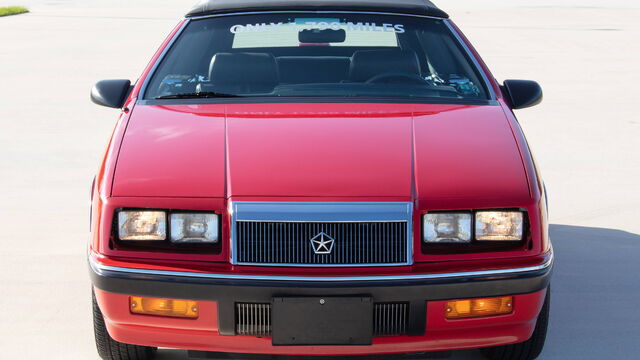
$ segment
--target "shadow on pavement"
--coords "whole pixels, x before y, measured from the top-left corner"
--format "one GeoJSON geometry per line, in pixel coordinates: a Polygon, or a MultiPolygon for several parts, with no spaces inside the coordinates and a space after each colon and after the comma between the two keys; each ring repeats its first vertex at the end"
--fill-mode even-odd
{"type": "Polygon", "coordinates": [[[637,358],[640,348],[638,337],[640,326],[640,235],[618,230],[560,225],[551,225],[551,238],[555,248],[556,259],[553,279],[551,315],[551,325],[542,359],[630,359],[637,358]]]}
{"type": "MultiPolygon", "coordinates": [[[[540,359],[581,359],[630,359],[640,352],[640,342],[638,336],[640,329],[640,235],[618,230],[560,225],[551,225],[550,234],[554,247],[556,259],[553,280],[551,322],[545,349],[540,359]]],[[[374,360],[448,358],[452,360],[481,359],[479,351],[453,351],[450,357],[417,355],[393,357],[387,356],[368,358],[374,360]]],[[[209,359],[260,360],[304,360],[303,357],[217,355],[209,359]]],[[[188,359],[186,351],[162,350],[158,354],[158,360],[169,360],[188,359]]]]}

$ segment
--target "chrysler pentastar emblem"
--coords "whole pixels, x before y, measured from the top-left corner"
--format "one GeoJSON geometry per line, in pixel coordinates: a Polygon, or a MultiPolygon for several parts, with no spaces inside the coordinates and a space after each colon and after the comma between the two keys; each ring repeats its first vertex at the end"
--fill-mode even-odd
{"type": "Polygon", "coordinates": [[[327,234],[323,232],[321,232],[314,237],[310,240],[312,248],[315,254],[320,255],[328,255],[332,253],[335,244],[335,240],[327,234]]]}

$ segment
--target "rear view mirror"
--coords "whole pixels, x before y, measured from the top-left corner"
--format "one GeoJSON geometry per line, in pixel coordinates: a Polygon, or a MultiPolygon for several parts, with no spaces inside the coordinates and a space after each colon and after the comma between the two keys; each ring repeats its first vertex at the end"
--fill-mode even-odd
{"type": "Polygon", "coordinates": [[[316,44],[339,43],[345,42],[346,38],[346,31],[343,29],[337,30],[327,29],[323,30],[317,29],[307,29],[309,30],[304,30],[299,33],[299,43],[316,44]]]}
{"type": "Polygon", "coordinates": [[[520,80],[506,80],[504,82],[503,91],[508,99],[513,109],[522,109],[534,106],[540,104],[543,99],[543,92],[541,87],[536,81],[520,80]]]}
{"type": "Polygon", "coordinates": [[[131,84],[130,80],[119,79],[117,80],[106,80],[100,81],[94,85],[91,91],[91,100],[98,105],[114,108],[122,108],[131,89],[131,84]]]}

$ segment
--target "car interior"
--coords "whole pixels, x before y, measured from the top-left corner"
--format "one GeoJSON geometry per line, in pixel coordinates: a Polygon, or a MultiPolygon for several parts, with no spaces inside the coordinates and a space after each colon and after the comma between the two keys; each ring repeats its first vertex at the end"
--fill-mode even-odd
{"type": "Polygon", "coordinates": [[[210,63],[208,74],[208,82],[201,82],[201,91],[214,91],[224,93],[270,93],[279,85],[296,84],[362,83],[382,81],[386,78],[404,78],[418,82],[424,82],[417,54],[409,50],[357,50],[351,57],[329,56],[286,56],[276,57],[272,54],[266,53],[250,53],[246,52],[232,53],[219,53],[213,56],[210,63]]]}
{"type": "Polygon", "coordinates": [[[183,94],[198,94],[211,97],[292,96],[308,97],[315,96],[403,96],[487,99],[485,85],[474,68],[470,65],[458,44],[449,37],[433,31],[415,31],[394,35],[385,45],[362,43],[345,43],[345,30],[324,30],[313,33],[302,30],[292,44],[281,46],[267,36],[239,46],[233,39],[238,36],[220,29],[218,36],[213,37],[211,29],[205,28],[188,33],[170,54],[159,71],[155,75],[146,98],[176,98],[183,94]],[[179,56],[175,54],[192,54],[192,56],[179,56]]]}

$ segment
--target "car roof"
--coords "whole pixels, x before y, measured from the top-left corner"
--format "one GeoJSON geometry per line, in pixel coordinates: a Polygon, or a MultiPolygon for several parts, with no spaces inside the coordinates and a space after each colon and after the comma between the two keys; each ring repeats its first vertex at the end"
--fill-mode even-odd
{"type": "Polygon", "coordinates": [[[203,0],[193,7],[186,16],[191,17],[230,13],[276,11],[358,11],[416,15],[428,16],[442,18],[449,18],[448,14],[437,7],[429,0],[203,0]]]}

